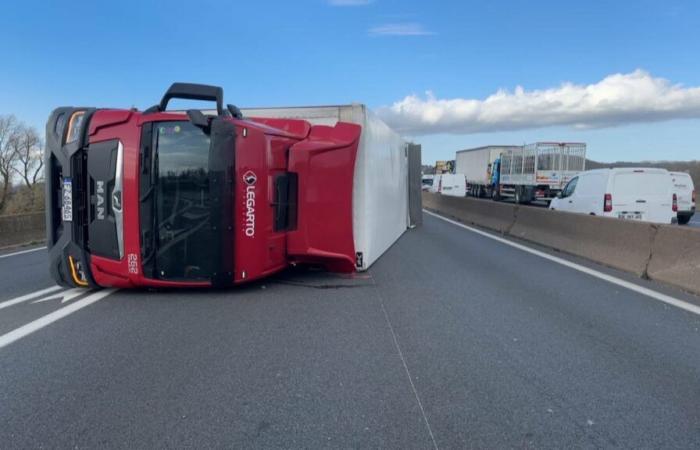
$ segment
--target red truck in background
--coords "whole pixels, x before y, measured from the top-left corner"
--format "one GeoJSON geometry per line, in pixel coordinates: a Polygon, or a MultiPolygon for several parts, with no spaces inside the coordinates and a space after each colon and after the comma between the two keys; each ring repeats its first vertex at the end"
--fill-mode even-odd
{"type": "Polygon", "coordinates": [[[318,120],[318,109],[300,108],[295,113],[313,112],[308,119],[279,117],[280,109],[272,109],[268,117],[245,117],[237,107],[223,104],[223,89],[214,86],[174,83],[158,104],[144,111],[65,107],[53,110],[46,127],[46,224],[51,274],[59,285],[75,287],[223,287],[259,279],[295,264],[313,264],[338,273],[364,270],[409,227],[420,220],[420,147],[407,144],[359,104],[340,108],[339,118],[318,120]],[[215,113],[192,109],[185,112],[166,111],[172,98],[216,101],[215,113]],[[354,118],[344,121],[341,116],[350,110],[354,118]]]}

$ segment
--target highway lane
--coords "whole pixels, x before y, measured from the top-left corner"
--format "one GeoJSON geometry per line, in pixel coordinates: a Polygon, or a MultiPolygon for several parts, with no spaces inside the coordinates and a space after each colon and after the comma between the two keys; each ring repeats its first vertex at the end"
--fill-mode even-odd
{"type": "Polygon", "coordinates": [[[19,249],[11,251],[0,252],[0,302],[4,298],[8,298],[25,293],[29,291],[48,287],[54,284],[49,274],[45,264],[47,256],[46,250],[42,247],[32,247],[24,249],[19,249]]]}
{"type": "Polygon", "coordinates": [[[700,214],[695,214],[691,219],[688,225],[695,227],[700,227],[700,214]]]}
{"type": "MultiPolygon", "coordinates": [[[[699,447],[700,436],[700,317],[470,232],[426,215],[424,227],[407,232],[365,276],[346,278],[311,272],[288,272],[276,278],[231,291],[117,292],[0,349],[0,441],[9,447],[348,447],[450,448],[457,447],[699,447]]],[[[50,284],[39,252],[0,260],[0,273],[21,268],[30,275],[1,278],[0,303],[50,284]]],[[[49,299],[41,303],[23,302],[0,310],[0,334],[80,300],[49,299]]],[[[697,304],[699,299],[652,283],[637,282],[697,304]]],[[[631,277],[590,264],[599,270],[634,281],[631,277]]]]}

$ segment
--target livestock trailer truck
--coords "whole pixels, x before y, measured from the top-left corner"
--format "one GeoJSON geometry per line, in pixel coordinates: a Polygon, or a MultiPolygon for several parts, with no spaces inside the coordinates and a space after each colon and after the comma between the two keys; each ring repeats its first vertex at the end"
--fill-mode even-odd
{"type": "Polygon", "coordinates": [[[420,146],[410,145],[362,105],[309,108],[283,108],[244,110],[223,103],[223,89],[212,86],[174,83],[158,104],[144,111],[66,107],[55,109],[48,120],[46,136],[46,220],[51,275],[59,285],[89,287],[224,287],[263,278],[296,263],[316,265],[335,272],[365,271],[409,227],[420,222],[420,146]],[[216,101],[216,110],[167,111],[168,102],[173,98],[216,101]]]}
{"type": "Polygon", "coordinates": [[[549,202],[558,194],[569,181],[580,172],[585,170],[586,143],[539,142],[522,146],[492,146],[457,152],[457,171],[467,173],[467,182],[468,194],[476,196],[487,196],[497,200],[510,197],[517,203],[527,203],[537,200],[549,202]]]}

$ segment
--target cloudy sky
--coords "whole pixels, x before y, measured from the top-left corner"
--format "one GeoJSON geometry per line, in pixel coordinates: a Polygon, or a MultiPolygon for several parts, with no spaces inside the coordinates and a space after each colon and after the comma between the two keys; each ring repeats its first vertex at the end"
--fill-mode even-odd
{"type": "Polygon", "coordinates": [[[588,142],[589,156],[602,161],[624,160],[700,159],[700,1],[511,1],[309,0],[268,2],[176,1],[122,1],[108,6],[92,1],[73,1],[70,8],[55,2],[28,0],[6,4],[0,17],[0,39],[4,43],[0,76],[0,114],[12,114],[41,128],[51,109],[62,104],[144,108],[156,103],[171,81],[188,81],[223,85],[228,101],[246,107],[365,102],[400,132],[423,144],[425,162],[453,158],[455,150],[486,144],[518,144],[540,140],[571,140],[588,142]]]}

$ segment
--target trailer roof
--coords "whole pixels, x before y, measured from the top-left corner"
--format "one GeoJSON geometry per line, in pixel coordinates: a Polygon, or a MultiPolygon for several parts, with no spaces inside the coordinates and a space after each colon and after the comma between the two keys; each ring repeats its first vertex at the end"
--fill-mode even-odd
{"type": "Polygon", "coordinates": [[[483,146],[472,148],[457,151],[456,153],[470,152],[475,151],[494,148],[506,148],[504,149],[519,148],[523,146],[517,145],[485,145],[487,146],[483,146]]]}

